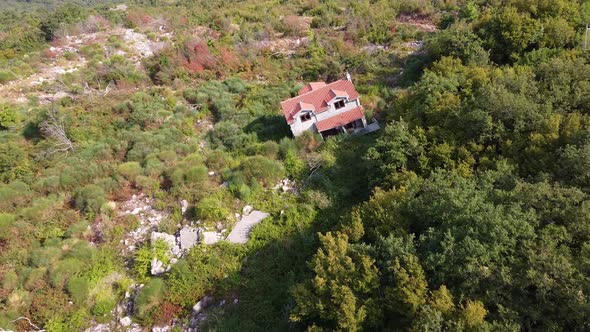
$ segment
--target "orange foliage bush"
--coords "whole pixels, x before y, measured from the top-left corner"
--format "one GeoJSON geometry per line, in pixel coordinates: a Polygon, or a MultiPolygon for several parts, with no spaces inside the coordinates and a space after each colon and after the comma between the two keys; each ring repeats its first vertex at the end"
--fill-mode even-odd
{"type": "Polygon", "coordinates": [[[127,14],[127,19],[131,24],[132,26],[139,27],[143,27],[148,25],[152,23],[154,20],[150,15],[142,11],[132,11],[127,14]]]}
{"type": "Polygon", "coordinates": [[[155,325],[166,325],[170,323],[173,319],[177,317],[180,312],[182,311],[182,307],[172,303],[165,301],[161,306],[160,310],[158,310],[155,317],[154,316],[155,325]]]}
{"type": "Polygon", "coordinates": [[[183,66],[191,72],[201,72],[206,69],[212,69],[216,63],[216,60],[211,53],[208,46],[205,41],[199,40],[194,40],[187,42],[186,47],[187,53],[186,57],[182,62],[183,66]]]}

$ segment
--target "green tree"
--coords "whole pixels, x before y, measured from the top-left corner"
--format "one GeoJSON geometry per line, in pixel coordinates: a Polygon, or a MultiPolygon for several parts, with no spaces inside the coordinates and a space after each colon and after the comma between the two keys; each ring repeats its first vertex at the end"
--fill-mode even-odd
{"type": "Polygon", "coordinates": [[[321,247],[311,260],[310,266],[314,273],[313,278],[305,283],[299,284],[292,290],[296,305],[290,316],[291,320],[297,322],[322,324],[323,327],[349,331],[357,331],[362,329],[366,321],[374,318],[377,311],[373,297],[379,283],[379,273],[372,258],[361,252],[348,242],[348,237],[341,233],[320,235],[321,247]]]}
{"type": "Polygon", "coordinates": [[[9,104],[4,103],[0,103],[0,129],[8,129],[14,127],[18,122],[18,113],[17,109],[13,106],[9,104]]]}

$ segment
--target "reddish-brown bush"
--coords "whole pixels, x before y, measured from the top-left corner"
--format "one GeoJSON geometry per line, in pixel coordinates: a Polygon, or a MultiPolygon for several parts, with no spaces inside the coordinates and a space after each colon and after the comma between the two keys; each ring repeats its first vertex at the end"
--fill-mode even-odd
{"type": "Polygon", "coordinates": [[[172,320],[178,316],[182,309],[179,305],[173,304],[167,301],[165,301],[157,312],[154,318],[155,325],[165,325],[169,324],[172,320]]]}
{"type": "Polygon", "coordinates": [[[131,23],[131,26],[136,27],[144,27],[152,23],[154,19],[148,14],[142,11],[130,11],[127,16],[127,20],[131,23]]]}

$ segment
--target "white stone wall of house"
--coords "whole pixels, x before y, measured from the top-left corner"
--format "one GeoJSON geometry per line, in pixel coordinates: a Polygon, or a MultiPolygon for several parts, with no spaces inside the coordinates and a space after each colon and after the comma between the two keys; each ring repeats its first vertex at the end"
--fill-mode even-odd
{"type": "MultiPolygon", "coordinates": [[[[300,116],[304,113],[298,112],[294,117],[294,122],[290,126],[292,132],[294,136],[299,136],[304,132],[313,128],[315,131],[315,127],[313,126],[316,122],[324,120],[339,114],[353,109],[361,105],[359,99],[354,100],[348,100],[345,102],[345,106],[339,109],[334,108],[333,104],[331,104],[328,110],[318,114],[312,116],[310,120],[303,122],[301,121],[300,116]]],[[[366,121],[363,117],[363,124],[366,125],[366,121]]],[[[340,99],[336,99],[336,101],[340,99]]]]}
{"type": "Polygon", "coordinates": [[[294,136],[298,136],[302,134],[304,132],[313,128],[316,121],[315,122],[315,117],[312,115],[310,120],[303,122],[301,121],[300,117],[303,113],[299,112],[294,116],[294,122],[290,125],[291,129],[292,132],[294,136]]]}

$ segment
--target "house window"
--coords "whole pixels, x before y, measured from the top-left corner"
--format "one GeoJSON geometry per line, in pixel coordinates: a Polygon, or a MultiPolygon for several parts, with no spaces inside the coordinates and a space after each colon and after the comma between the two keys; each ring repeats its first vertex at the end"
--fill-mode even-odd
{"type": "Polygon", "coordinates": [[[305,122],[309,120],[311,120],[311,113],[307,113],[302,115],[301,114],[300,120],[301,118],[301,122],[305,122]]]}
{"type": "Polygon", "coordinates": [[[335,109],[339,109],[344,107],[345,105],[345,104],[344,100],[340,100],[334,103],[335,109]]]}

